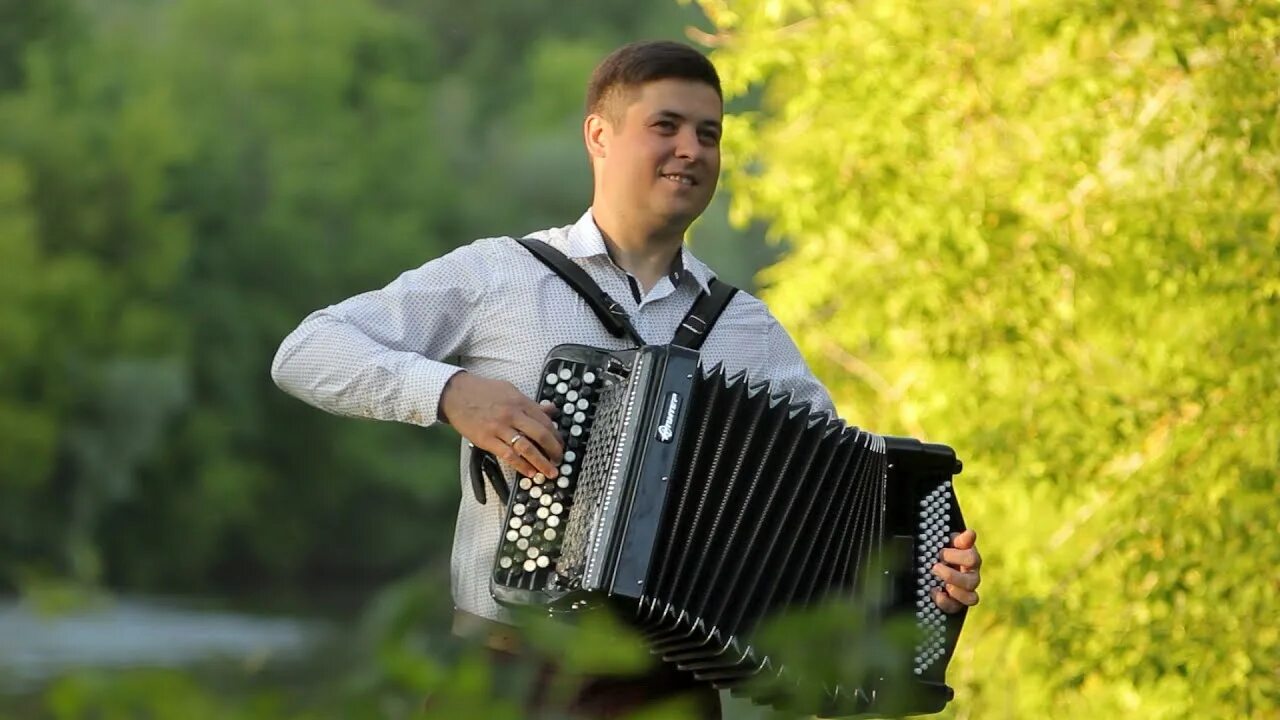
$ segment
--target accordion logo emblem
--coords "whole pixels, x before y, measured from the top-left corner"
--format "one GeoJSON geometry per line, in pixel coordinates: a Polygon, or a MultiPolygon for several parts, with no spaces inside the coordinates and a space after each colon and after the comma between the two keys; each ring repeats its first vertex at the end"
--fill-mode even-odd
{"type": "Polygon", "coordinates": [[[661,442],[668,443],[674,438],[674,432],[680,405],[680,397],[676,392],[671,392],[668,397],[667,408],[663,422],[657,428],[657,437],[661,442]]]}

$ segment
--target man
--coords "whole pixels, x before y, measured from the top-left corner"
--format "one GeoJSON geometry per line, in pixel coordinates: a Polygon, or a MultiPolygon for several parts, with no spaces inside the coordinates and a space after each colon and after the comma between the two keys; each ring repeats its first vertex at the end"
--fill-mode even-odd
{"type": "MultiPolygon", "coordinates": [[[[575,291],[509,237],[474,242],[404,274],[383,289],[360,295],[310,315],[282,344],[273,363],[273,379],[286,391],[329,412],[424,425],[446,421],[463,436],[462,495],[452,560],[452,589],[461,627],[485,626],[498,643],[508,634],[499,623],[510,619],[490,598],[488,580],[504,515],[499,503],[478,504],[471,494],[466,440],[496,455],[510,473],[556,475],[563,450],[550,413],[533,401],[546,352],[564,342],[621,350],[632,343],[611,336],[575,291]]],[[[708,206],[719,178],[723,104],[717,71],[700,52],[676,42],[643,42],[620,47],[600,64],[589,82],[584,137],[594,176],[593,206],[573,225],[532,234],[567,255],[627,310],[634,326],[649,344],[669,342],[687,311],[714,274],[682,245],[686,229],[708,206]]],[[[758,299],[738,292],[702,346],[702,361],[763,379],[818,411],[835,410],[826,391],[810,372],[791,339],[758,299]]],[[[944,553],[935,572],[948,583],[934,600],[949,613],[976,603],[980,561],[972,531],[964,533],[944,553]]],[[[635,707],[638,701],[689,688],[684,678],[643,677],[631,685],[586,682],[574,708],[592,717],[608,717],[619,710],[600,703],[635,707]]],[[[714,693],[702,691],[707,717],[718,717],[714,693]]]]}

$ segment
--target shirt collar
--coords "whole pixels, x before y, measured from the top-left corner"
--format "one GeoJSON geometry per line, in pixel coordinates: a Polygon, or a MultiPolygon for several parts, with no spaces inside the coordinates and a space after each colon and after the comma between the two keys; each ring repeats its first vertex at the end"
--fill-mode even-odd
{"type": "MultiPolygon", "coordinates": [[[[571,258],[584,258],[602,256],[607,258],[608,254],[602,234],[595,222],[589,208],[569,230],[565,254],[571,258]]],[[[674,264],[673,271],[682,274],[691,274],[702,290],[709,293],[709,282],[716,275],[708,266],[697,258],[682,243],[680,256],[674,264]]]]}

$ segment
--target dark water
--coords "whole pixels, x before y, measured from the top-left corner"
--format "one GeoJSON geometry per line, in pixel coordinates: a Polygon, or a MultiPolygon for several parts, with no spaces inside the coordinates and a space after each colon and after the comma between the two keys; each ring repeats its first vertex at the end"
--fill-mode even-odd
{"type": "MultiPolygon", "coordinates": [[[[16,598],[0,598],[0,706],[15,703],[38,707],[37,694],[50,682],[75,671],[150,668],[188,669],[199,675],[210,675],[210,668],[253,668],[253,676],[266,671],[308,684],[334,674],[334,668],[317,668],[316,656],[333,657],[333,648],[347,645],[353,633],[347,623],[322,612],[313,617],[228,610],[189,600],[119,596],[76,611],[47,614],[16,598]]],[[[745,720],[761,720],[768,715],[759,708],[723,693],[724,717],[745,720]]],[[[231,673],[245,682],[246,673],[231,673]]]]}
{"type": "Polygon", "coordinates": [[[176,668],[212,662],[229,662],[259,666],[300,663],[322,645],[333,642],[339,628],[330,620],[260,615],[202,608],[196,603],[156,598],[118,597],[75,611],[47,614],[16,598],[0,598],[0,693],[20,694],[32,691],[60,675],[79,669],[155,667],[176,668]]]}

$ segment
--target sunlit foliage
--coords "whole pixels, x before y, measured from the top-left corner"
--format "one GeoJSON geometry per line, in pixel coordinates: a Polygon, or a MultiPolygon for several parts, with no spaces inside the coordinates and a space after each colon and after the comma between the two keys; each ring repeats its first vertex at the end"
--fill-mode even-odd
{"type": "Polygon", "coordinates": [[[987,559],[983,604],[971,616],[950,676],[959,689],[955,717],[1272,717],[1280,704],[1280,626],[1275,622],[1280,523],[1280,371],[1280,7],[1274,3],[838,2],[703,0],[728,90],[757,108],[734,117],[726,134],[735,218],[765,220],[793,249],[766,274],[769,301],[852,422],[886,432],[920,436],[955,446],[966,462],[960,493],[987,559]]]}

